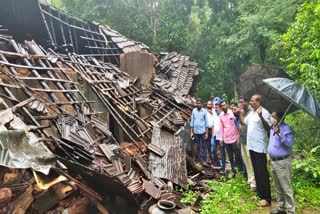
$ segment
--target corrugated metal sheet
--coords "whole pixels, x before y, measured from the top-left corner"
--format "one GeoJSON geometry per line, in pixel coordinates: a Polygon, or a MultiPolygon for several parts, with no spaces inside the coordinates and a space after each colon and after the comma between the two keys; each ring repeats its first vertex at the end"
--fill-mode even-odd
{"type": "Polygon", "coordinates": [[[187,180],[186,157],[186,145],[184,144],[179,136],[176,136],[166,131],[154,126],[152,135],[152,139],[151,144],[156,146],[165,151],[165,155],[162,157],[152,153],[150,153],[149,158],[149,169],[154,176],[161,178],[167,179],[180,186],[187,188],[187,180]]]}

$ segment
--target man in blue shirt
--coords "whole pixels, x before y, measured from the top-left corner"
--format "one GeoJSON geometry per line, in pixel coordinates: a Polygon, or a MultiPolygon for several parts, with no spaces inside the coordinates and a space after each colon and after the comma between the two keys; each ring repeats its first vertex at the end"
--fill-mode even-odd
{"type": "Polygon", "coordinates": [[[292,187],[291,184],[292,158],[291,158],[293,143],[294,145],[294,138],[293,131],[291,127],[285,123],[280,121],[283,121],[284,114],[281,112],[273,112],[271,116],[271,120],[272,126],[270,130],[270,137],[268,149],[269,156],[271,160],[271,170],[275,188],[277,193],[278,209],[271,212],[271,214],[283,214],[288,213],[292,214],[295,213],[295,206],[292,187]]]}
{"type": "Polygon", "coordinates": [[[190,139],[194,138],[194,140],[196,144],[197,150],[196,161],[200,163],[200,148],[202,147],[204,158],[203,156],[203,161],[207,161],[207,150],[206,141],[205,141],[208,137],[208,128],[207,111],[203,108],[202,107],[202,103],[201,99],[197,99],[196,106],[196,108],[192,110],[191,120],[190,127],[191,125],[190,139]]]}

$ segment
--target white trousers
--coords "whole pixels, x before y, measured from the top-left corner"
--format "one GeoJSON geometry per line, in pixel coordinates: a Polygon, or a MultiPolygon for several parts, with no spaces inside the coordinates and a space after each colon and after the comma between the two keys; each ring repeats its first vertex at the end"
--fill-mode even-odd
{"type": "Polygon", "coordinates": [[[254,174],[253,168],[251,160],[249,151],[247,147],[247,144],[241,144],[241,153],[243,161],[246,167],[247,174],[248,180],[248,185],[249,183],[251,188],[256,187],[255,179],[254,174]]]}

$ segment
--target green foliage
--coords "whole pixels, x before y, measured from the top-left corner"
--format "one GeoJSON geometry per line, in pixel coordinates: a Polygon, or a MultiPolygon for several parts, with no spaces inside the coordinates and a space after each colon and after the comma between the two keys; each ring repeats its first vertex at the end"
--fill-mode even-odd
{"type": "Polygon", "coordinates": [[[310,0],[304,2],[299,8],[296,17],[296,21],[291,26],[286,33],[280,36],[280,41],[276,48],[280,53],[281,61],[286,65],[288,72],[293,78],[301,83],[305,83],[307,88],[308,88],[320,98],[320,40],[319,36],[320,32],[320,0],[310,0]]]}
{"type": "Polygon", "coordinates": [[[311,186],[320,187],[320,170],[319,159],[320,145],[311,150],[309,153],[306,153],[306,159],[294,159],[293,166],[294,178],[298,178],[304,180],[306,180],[314,185],[311,186]]]}
{"type": "MultiPolygon", "coordinates": [[[[320,121],[318,121],[312,118],[307,114],[302,112],[303,111],[297,111],[287,116],[285,121],[293,128],[295,137],[294,148],[296,150],[303,150],[307,152],[311,151],[315,147],[320,145],[320,121]]],[[[319,156],[317,157],[320,157],[320,152],[318,151],[319,156]]]]}
{"type": "MultiPolygon", "coordinates": [[[[235,178],[230,180],[212,181],[207,181],[207,183],[212,189],[204,198],[201,203],[201,213],[205,214],[220,213],[232,214],[235,213],[249,213],[254,210],[258,209],[255,204],[255,201],[250,198],[255,194],[250,192],[245,180],[242,176],[238,176],[235,178]]],[[[199,194],[198,192],[193,192],[190,190],[183,193],[184,197],[181,202],[189,205],[194,203],[196,199],[199,194]]]]}
{"type": "Polygon", "coordinates": [[[242,176],[238,176],[234,179],[232,179],[225,182],[213,181],[208,181],[208,185],[212,188],[213,191],[209,193],[202,202],[201,211],[202,214],[223,213],[229,214],[240,213],[249,213],[259,208],[255,205],[255,201],[250,198],[254,195],[249,191],[249,187],[246,184],[245,180],[242,176]]]}
{"type": "Polygon", "coordinates": [[[319,187],[315,187],[311,182],[300,177],[294,178],[294,181],[292,182],[293,188],[295,195],[295,203],[297,207],[297,213],[301,213],[302,210],[306,209],[310,209],[320,211],[320,206],[319,208],[320,200],[320,189],[319,187]]]}
{"type": "MultiPolygon", "coordinates": [[[[293,22],[296,10],[299,0],[244,0],[236,1],[232,0],[226,1],[205,1],[200,1],[205,9],[208,6],[211,15],[209,20],[205,21],[199,39],[198,43],[203,45],[201,50],[209,50],[204,64],[206,73],[203,76],[202,82],[200,84],[198,95],[207,100],[209,94],[220,95],[225,92],[230,97],[237,97],[239,89],[239,76],[253,63],[257,63],[280,62],[273,53],[270,52],[274,39],[286,31],[287,27],[293,22]],[[202,4],[206,2],[209,4],[202,4]]],[[[194,53],[193,54],[197,60],[200,54],[194,53]]]]}
{"type": "Polygon", "coordinates": [[[194,204],[194,202],[195,202],[197,198],[200,194],[199,192],[195,192],[191,190],[187,190],[189,191],[182,191],[183,197],[181,201],[181,202],[185,204],[190,205],[194,204]]]}
{"type": "Polygon", "coordinates": [[[302,209],[309,208],[314,209],[320,211],[320,206],[319,208],[320,200],[320,175],[319,156],[320,146],[313,148],[310,153],[305,153],[306,159],[303,160],[295,159],[293,163],[293,173],[292,182],[293,188],[295,195],[296,204],[299,210],[304,210],[302,209]]]}

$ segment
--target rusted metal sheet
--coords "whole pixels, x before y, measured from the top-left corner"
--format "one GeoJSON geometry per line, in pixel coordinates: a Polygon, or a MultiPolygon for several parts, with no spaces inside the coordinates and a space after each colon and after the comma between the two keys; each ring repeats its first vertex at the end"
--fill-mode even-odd
{"type": "Polygon", "coordinates": [[[143,187],[145,190],[145,192],[151,196],[156,199],[159,199],[161,195],[161,189],[156,187],[153,183],[147,180],[143,179],[143,187]]]}
{"type": "Polygon", "coordinates": [[[186,145],[182,142],[181,138],[161,129],[158,127],[153,127],[152,143],[160,148],[165,151],[165,156],[161,157],[152,153],[149,154],[149,168],[152,174],[153,175],[160,178],[164,178],[169,180],[178,185],[183,187],[187,189],[187,180],[186,157],[186,145]]]}

